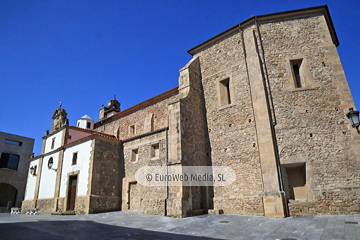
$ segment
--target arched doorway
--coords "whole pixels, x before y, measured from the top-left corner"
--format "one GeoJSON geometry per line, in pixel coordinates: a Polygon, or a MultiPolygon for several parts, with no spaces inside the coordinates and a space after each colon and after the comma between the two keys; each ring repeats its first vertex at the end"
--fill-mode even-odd
{"type": "Polygon", "coordinates": [[[7,209],[9,203],[9,207],[13,207],[16,201],[17,193],[17,189],[11,185],[6,183],[0,183],[0,212],[9,212],[10,209],[7,209]]]}

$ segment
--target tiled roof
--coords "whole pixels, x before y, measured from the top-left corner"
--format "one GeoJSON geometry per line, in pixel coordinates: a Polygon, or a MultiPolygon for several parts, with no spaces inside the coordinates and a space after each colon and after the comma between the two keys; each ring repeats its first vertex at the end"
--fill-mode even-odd
{"type": "Polygon", "coordinates": [[[78,142],[82,140],[90,137],[96,135],[107,138],[119,141],[121,141],[121,140],[112,135],[107,134],[91,130],[87,129],[80,128],[72,126],[69,126],[70,130],[71,129],[77,130],[85,132],[90,133],[90,135],[84,137],[72,142],[70,142],[64,145],[65,146],[78,142]]]}
{"type": "Polygon", "coordinates": [[[93,134],[101,134],[105,137],[110,137],[111,139],[111,137],[116,139],[114,135],[107,134],[99,132],[92,130],[81,128],[73,126],[69,126],[69,129],[79,130],[80,131],[87,132],[93,134]]]}

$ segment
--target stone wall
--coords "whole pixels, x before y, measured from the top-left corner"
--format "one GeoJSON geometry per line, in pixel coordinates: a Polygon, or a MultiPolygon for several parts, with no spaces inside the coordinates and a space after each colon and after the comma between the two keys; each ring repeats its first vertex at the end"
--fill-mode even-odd
{"type": "Polygon", "coordinates": [[[89,209],[91,209],[90,201],[89,200],[90,197],[88,196],[76,196],[75,204],[75,208],[74,210],[76,214],[87,214],[91,213],[89,209]]]}
{"type": "Polygon", "coordinates": [[[25,200],[22,202],[21,211],[22,213],[26,213],[28,211],[25,209],[34,208],[35,208],[36,202],[36,200],[25,200]]]}
{"type": "Polygon", "coordinates": [[[41,214],[49,214],[53,212],[53,206],[55,199],[51,198],[49,199],[38,199],[36,202],[36,208],[40,209],[39,210],[38,212],[41,214]]]}
{"type": "Polygon", "coordinates": [[[59,197],[57,200],[57,208],[56,212],[65,212],[65,204],[66,198],[64,197],[59,197]]]}
{"type": "MultiPolygon", "coordinates": [[[[336,42],[330,32],[324,15],[318,13],[301,17],[284,18],[271,21],[260,21],[258,29],[255,17],[230,33],[223,34],[223,38],[191,51],[195,53],[194,58],[199,57],[206,107],[206,116],[211,148],[211,158],[212,164],[232,167],[237,173],[237,181],[230,186],[214,188],[214,208],[233,213],[262,214],[262,208],[266,216],[280,216],[285,213],[277,212],[282,204],[277,166],[281,164],[283,170],[289,167],[298,167],[305,170],[306,183],[302,190],[307,198],[303,201],[315,204],[318,213],[331,213],[335,208],[322,209],[323,203],[327,201],[323,194],[315,193],[320,191],[331,192],[335,189],[359,188],[359,152],[357,148],[360,138],[349,124],[345,116],[348,108],[354,106],[352,99],[336,48],[336,42]],[[300,61],[301,88],[296,85],[292,67],[300,61]],[[226,105],[222,95],[224,80],[229,88],[226,105]]],[[[343,194],[329,194],[328,198],[335,202],[344,200],[339,196],[343,194]]],[[[284,172],[283,184],[288,185],[289,176],[284,172]]],[[[294,206],[300,201],[291,202],[290,211],[295,214],[294,206]]],[[[284,186],[288,198],[290,186],[284,186]]],[[[350,209],[351,201],[346,206],[350,209]]],[[[348,192],[350,197],[354,193],[348,192]]]]}
{"type": "Polygon", "coordinates": [[[136,105],[117,114],[118,118],[113,117],[114,119],[105,120],[103,125],[96,123],[94,131],[102,132],[116,136],[120,139],[127,139],[134,136],[139,135],[168,126],[168,113],[167,104],[171,101],[176,97],[177,91],[171,90],[142,103],[145,106],[143,107],[136,105]],[[134,134],[131,133],[130,126],[134,125],[135,129],[134,134]]]}
{"type": "Polygon", "coordinates": [[[352,214],[358,214],[360,210],[360,199],[359,201],[360,189],[344,188],[340,188],[338,189],[325,189],[321,191],[315,191],[315,201],[290,201],[289,206],[290,211],[292,216],[297,216],[320,215],[332,215],[337,214],[341,215],[352,214]]]}
{"type": "Polygon", "coordinates": [[[143,166],[165,166],[166,151],[165,134],[165,130],[159,133],[151,134],[148,136],[131,140],[133,137],[152,132],[163,128],[168,127],[168,103],[174,100],[177,96],[177,90],[173,89],[123,111],[118,114],[119,117],[112,120],[105,121],[103,126],[96,124],[96,131],[112,134],[123,140],[131,139],[123,143],[121,156],[122,162],[121,169],[121,187],[120,192],[122,192],[121,201],[122,210],[129,210],[151,214],[164,215],[166,210],[165,200],[166,196],[166,187],[145,187],[136,183],[134,176],[136,170],[143,166]],[[151,159],[150,154],[150,145],[159,143],[159,159],[151,159]],[[132,162],[132,149],[138,149],[138,154],[139,158],[136,162],[132,162]],[[134,134],[129,126],[135,126],[134,134]]]}
{"type": "MultiPolygon", "coordinates": [[[[113,199],[116,199],[115,202],[119,203],[119,198],[121,198],[123,169],[122,167],[121,146],[121,142],[111,139],[105,139],[97,136],[94,140],[94,150],[92,164],[90,178],[91,184],[90,189],[90,202],[89,211],[90,213],[114,210],[120,210],[121,208],[120,204],[116,205],[113,199]],[[97,200],[98,198],[102,198],[102,202],[97,200]]],[[[86,204],[82,204],[82,205],[86,206],[86,204]]]]}
{"type": "MultiPolygon", "coordinates": [[[[176,119],[179,125],[170,124],[170,140],[178,139],[175,142],[171,141],[171,145],[176,147],[181,146],[181,152],[178,152],[179,156],[174,159],[170,159],[170,165],[195,166],[211,166],[210,152],[211,152],[207,126],[203,87],[201,80],[202,79],[199,58],[193,58],[184,68],[180,70],[179,85],[179,98],[177,102],[171,103],[179,106],[179,112],[172,112],[172,119],[176,119]]],[[[187,186],[182,186],[180,192],[178,188],[169,189],[172,196],[169,201],[173,202],[169,208],[169,214],[182,217],[196,215],[203,212],[202,210],[208,209],[213,207],[213,187],[187,186]],[[179,191],[180,194],[172,193],[172,191],[179,191]],[[181,214],[176,212],[181,208],[181,214]],[[180,206],[176,206],[176,203],[181,203],[180,206]]]]}
{"type": "Polygon", "coordinates": [[[193,57],[200,57],[202,81],[206,106],[206,117],[207,121],[209,138],[211,146],[211,160],[213,166],[227,166],[233,168],[236,173],[237,177],[235,182],[229,186],[219,187],[214,187],[214,209],[223,209],[225,213],[229,213],[263,215],[262,193],[263,189],[262,177],[257,137],[256,132],[250,88],[248,81],[243,49],[243,42],[240,32],[236,32],[219,42],[205,49],[193,57]],[[231,103],[224,105],[220,104],[219,87],[220,81],[229,78],[230,84],[230,95],[231,103]]]}
{"type": "Polygon", "coordinates": [[[166,154],[167,150],[166,135],[166,130],[164,130],[147,136],[136,138],[123,142],[124,165],[125,173],[125,178],[123,179],[122,202],[122,211],[134,211],[148,214],[165,215],[166,186],[143,186],[138,183],[135,178],[135,174],[138,169],[145,166],[166,166],[166,154]],[[159,147],[159,156],[154,158],[151,157],[151,146],[158,143],[159,147]],[[138,156],[136,161],[132,155],[136,148],[138,156]]]}
{"type": "Polygon", "coordinates": [[[121,202],[121,197],[117,196],[92,196],[94,195],[90,196],[89,211],[88,213],[97,213],[111,211],[118,211],[120,210],[121,202]]]}
{"type": "Polygon", "coordinates": [[[262,41],[273,100],[277,123],[276,128],[276,133],[281,163],[284,167],[293,164],[305,164],[306,170],[306,178],[307,200],[291,201],[289,206],[291,215],[341,214],[359,212],[358,205],[359,197],[358,190],[347,190],[354,188],[359,188],[360,183],[359,176],[356,145],[359,146],[359,138],[350,125],[345,115],[349,108],[354,106],[351,95],[336,48],[331,37],[323,15],[315,15],[302,18],[287,19],[282,21],[262,23],[260,26],[262,41]],[[295,59],[303,59],[302,64],[304,71],[301,76],[302,88],[296,88],[290,62],[295,59]],[[355,145],[351,144],[355,139],[355,145]]]}

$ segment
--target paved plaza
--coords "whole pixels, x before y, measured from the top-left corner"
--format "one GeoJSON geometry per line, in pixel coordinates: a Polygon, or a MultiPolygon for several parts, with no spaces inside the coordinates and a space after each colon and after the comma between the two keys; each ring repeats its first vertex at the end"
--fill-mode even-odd
{"type": "Polygon", "coordinates": [[[112,212],[108,213],[85,215],[21,215],[0,214],[0,239],[34,239],[38,240],[43,239],[55,240],[66,239],[83,239],[87,240],[96,239],[209,239],[280,239],[284,240],[297,239],[321,240],[342,239],[360,239],[360,214],[352,215],[319,216],[309,217],[294,217],[279,219],[253,216],[231,215],[205,215],[181,219],[130,212],[112,212]]]}

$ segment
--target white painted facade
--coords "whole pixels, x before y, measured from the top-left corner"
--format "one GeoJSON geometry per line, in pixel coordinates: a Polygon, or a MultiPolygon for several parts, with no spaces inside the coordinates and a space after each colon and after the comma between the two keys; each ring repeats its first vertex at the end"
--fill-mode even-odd
{"type": "Polygon", "coordinates": [[[85,115],[79,119],[77,121],[77,125],[76,125],[77,127],[86,129],[93,130],[94,125],[94,121],[95,120],[91,119],[87,114],[85,115]]]}
{"type": "Polygon", "coordinates": [[[63,130],[53,135],[48,137],[46,140],[45,146],[45,150],[44,153],[46,153],[54,150],[60,147],[63,143],[62,136],[63,138],[63,132],[67,130],[65,129],[63,129],[63,130]],[[54,146],[52,149],[52,142],[54,138],[54,146]]]}
{"type": "MultiPolygon", "coordinates": [[[[82,212],[80,213],[99,211],[90,208],[90,202],[83,202],[84,199],[90,199],[91,192],[89,179],[91,176],[90,169],[94,161],[93,156],[95,141],[99,142],[111,140],[115,142],[119,141],[112,136],[87,129],[66,125],[44,137],[44,147],[41,155],[31,159],[30,167],[37,167],[37,176],[28,173],[28,178],[26,195],[23,202],[23,209],[34,208],[40,208],[39,213],[47,213],[69,211],[82,212]],[[52,165],[49,169],[49,160],[52,159],[52,165]],[[76,184],[74,180],[73,176],[76,176],[76,184]],[[43,165],[39,170],[39,164],[43,165]],[[72,179],[72,185],[68,182],[72,179]],[[83,203],[87,204],[84,209],[83,203]]],[[[103,211],[103,206],[95,206],[97,207],[103,211]]],[[[98,161],[102,157],[97,157],[98,161]]]]}
{"type": "Polygon", "coordinates": [[[88,141],[82,143],[65,149],[64,154],[62,172],[61,178],[60,193],[59,197],[66,197],[66,192],[68,188],[68,182],[69,174],[73,172],[79,171],[77,182],[77,196],[87,195],[88,189],[89,171],[90,165],[90,161],[92,149],[92,144],[93,140],[89,139],[88,141]],[[72,166],[72,160],[74,152],[77,152],[77,164],[72,166]]]}
{"type": "Polygon", "coordinates": [[[39,188],[39,192],[38,199],[54,198],[56,179],[56,171],[52,170],[53,169],[57,169],[60,152],[57,152],[53,154],[45,157],[44,156],[41,172],[41,176],[39,188]],[[52,169],[49,169],[48,164],[48,163],[51,157],[53,160],[53,165],[52,169]]]}
{"type": "MultiPolygon", "coordinates": [[[[31,162],[30,162],[28,174],[27,180],[26,191],[24,200],[33,200],[35,196],[35,192],[37,176],[30,174],[30,168],[33,167],[37,166],[37,168],[39,164],[39,160],[35,160],[31,162]]],[[[39,172],[37,169],[37,173],[39,172]]]]}

